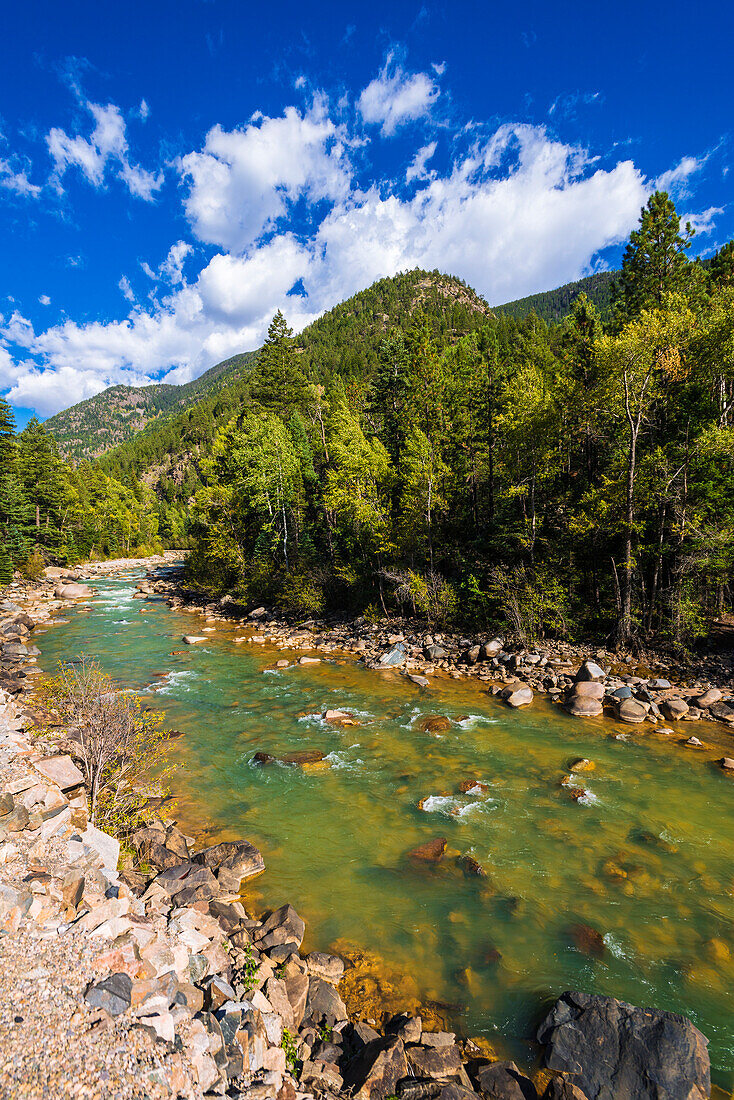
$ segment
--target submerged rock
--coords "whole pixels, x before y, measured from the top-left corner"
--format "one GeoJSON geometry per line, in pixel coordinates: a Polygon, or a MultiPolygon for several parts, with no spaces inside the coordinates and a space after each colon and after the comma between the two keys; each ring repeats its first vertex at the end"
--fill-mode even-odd
{"type": "Polygon", "coordinates": [[[452,723],[446,716],[432,715],[419,720],[418,725],[419,729],[427,733],[438,733],[450,730],[452,723]]]}
{"type": "Polygon", "coordinates": [[[569,928],[569,936],[575,947],[580,953],[590,957],[601,958],[606,954],[606,946],[602,935],[590,925],[578,922],[569,928]]]}
{"type": "Polygon", "coordinates": [[[569,1075],[571,1081],[593,1100],[618,1100],[622,1097],[647,1100],[703,1100],[710,1095],[710,1064],[706,1037],[685,1017],[671,1013],[636,1007],[609,997],[567,991],[557,1002],[539,1028],[537,1040],[546,1045],[545,1064],[549,1069],[569,1075]]]}
{"type": "Polygon", "coordinates": [[[440,861],[444,855],[447,843],[446,838],[439,837],[415,848],[408,853],[409,859],[419,862],[436,863],[440,861]]]}

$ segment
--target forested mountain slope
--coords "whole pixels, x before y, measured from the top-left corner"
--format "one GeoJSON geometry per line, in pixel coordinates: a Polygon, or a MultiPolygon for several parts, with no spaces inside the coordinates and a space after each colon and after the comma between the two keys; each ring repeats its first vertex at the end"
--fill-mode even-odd
{"type": "MultiPolygon", "coordinates": [[[[362,392],[379,364],[382,345],[392,331],[407,331],[415,317],[420,317],[436,346],[443,349],[455,345],[464,336],[482,327],[493,316],[485,301],[459,279],[436,272],[412,271],[381,280],[327,312],[292,341],[292,351],[298,362],[298,375],[326,388],[337,377],[356,392],[362,392]]],[[[202,483],[202,461],[210,452],[216,432],[251,403],[249,369],[258,355],[243,356],[237,370],[221,370],[215,386],[207,385],[205,375],[195,401],[187,402],[183,408],[155,418],[140,431],[98,459],[98,464],[107,474],[134,481],[138,478],[157,493],[161,536],[179,544],[185,538],[187,506],[202,483]]]]}
{"type": "Polygon", "coordinates": [[[188,406],[210,391],[214,391],[238,374],[250,357],[246,352],[219,363],[198,378],[182,385],[158,384],[142,387],[114,386],[49,418],[45,423],[46,428],[56,439],[60,452],[64,457],[77,460],[96,457],[132,437],[150,422],[160,416],[188,406]]]}
{"type": "Polygon", "coordinates": [[[497,311],[519,319],[524,317],[532,311],[547,322],[558,323],[571,312],[574,302],[582,292],[594,304],[603,320],[607,320],[611,309],[614,282],[619,272],[605,271],[564,285],[558,288],[532,295],[495,307],[497,311]]]}
{"type": "MultiPolygon", "coordinates": [[[[434,318],[436,335],[444,339],[454,337],[472,327],[473,320],[489,312],[486,302],[458,278],[416,270],[380,281],[332,309],[308,328],[299,338],[299,347],[305,354],[305,363],[322,375],[329,376],[337,366],[342,374],[363,373],[373,367],[379,342],[390,327],[401,327],[418,308],[434,318]]],[[[198,378],[184,385],[152,385],[144,387],[114,386],[46,420],[46,427],[55,438],[64,457],[78,460],[99,456],[130,439],[154,420],[187,408],[202,399],[210,398],[239,379],[255,353],[237,355],[216,365],[198,378]]]]}

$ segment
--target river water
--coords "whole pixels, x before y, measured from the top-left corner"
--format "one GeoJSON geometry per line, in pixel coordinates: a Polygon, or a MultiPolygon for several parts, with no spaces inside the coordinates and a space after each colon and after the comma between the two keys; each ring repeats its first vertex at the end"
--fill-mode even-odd
{"type": "Polygon", "coordinates": [[[547,1001],[567,989],[593,991],[688,1015],[709,1038],[714,1078],[723,1088],[734,1086],[734,784],[713,763],[732,742],[729,732],[707,724],[682,726],[680,738],[695,733],[712,746],[709,752],[693,752],[647,728],[569,718],[539,698],[530,709],[512,712],[476,685],[444,679],[425,691],[396,674],[375,674],[349,660],[273,669],[284,654],[268,647],[234,644],[235,628],[223,627],[198,646],[181,646],[183,633],[200,633],[204,623],[161,602],[133,600],[135,578],[97,580],[90,612],[50,628],[40,643],[44,669],[86,652],[121,683],[142,692],[185,735],[174,742],[176,812],[185,827],[253,841],[264,853],[267,870],[248,890],[254,908],[291,901],[307,920],[309,949],[349,945],[376,950],[390,967],[416,976],[422,997],[450,1005],[464,1033],[502,1039],[527,1063],[533,1030],[547,1001]],[[277,756],[307,748],[327,753],[325,764],[314,768],[252,764],[258,750],[277,756]],[[419,866],[406,857],[409,850],[436,837],[447,838],[446,856],[437,866],[419,866]],[[572,761],[583,756],[596,765],[573,780],[589,794],[577,802],[561,784],[572,761]],[[339,728],[319,718],[327,708],[346,709],[360,724],[339,728]],[[448,717],[450,728],[429,734],[420,728],[426,716],[448,717]],[[487,871],[487,878],[466,874],[460,857],[469,855],[487,871]],[[603,936],[603,944],[581,931],[584,925],[603,936]]]}

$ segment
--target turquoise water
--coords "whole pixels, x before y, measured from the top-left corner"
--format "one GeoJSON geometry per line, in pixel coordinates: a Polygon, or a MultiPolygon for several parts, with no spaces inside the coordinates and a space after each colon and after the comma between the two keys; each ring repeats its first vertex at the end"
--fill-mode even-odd
{"type": "Polygon", "coordinates": [[[275,660],[287,655],[267,647],[234,644],[235,628],[218,628],[201,646],[182,646],[183,633],[201,633],[204,621],[155,601],[134,600],[134,579],[100,580],[90,612],[48,630],[41,641],[43,667],[50,671],[58,659],[88,653],[122,683],[144,692],[183,736],[174,743],[174,786],[180,819],[189,828],[211,827],[218,837],[248,837],[263,850],[267,871],[249,890],[253,907],[290,900],[307,920],[309,948],[351,945],[377,950],[389,966],[416,976],[423,997],[450,1005],[458,1023],[469,1035],[502,1036],[521,1058],[546,1000],[571,987],[687,1014],[709,1038],[715,1080],[723,1087],[734,1085],[734,817],[734,785],[713,763],[733,741],[728,731],[702,723],[694,732],[712,747],[696,754],[653,732],[610,722],[572,720],[540,699],[528,710],[510,711],[475,685],[445,679],[426,692],[396,674],[375,674],[348,660],[274,670],[275,660]],[[275,756],[306,748],[323,751],[327,761],[317,768],[252,764],[257,750],[275,756]],[[446,856],[437,866],[415,865],[406,852],[436,837],[447,838],[446,856]],[[596,765],[572,781],[589,793],[578,803],[560,783],[580,756],[596,765]],[[325,708],[346,709],[360,724],[341,728],[320,720],[325,708]],[[423,717],[449,717],[449,728],[433,735],[419,728],[423,717]],[[579,950],[578,924],[598,932],[590,955],[579,950]],[[486,870],[487,878],[466,875],[460,859],[468,854],[486,870]],[[459,789],[480,780],[475,794],[459,789]]]}

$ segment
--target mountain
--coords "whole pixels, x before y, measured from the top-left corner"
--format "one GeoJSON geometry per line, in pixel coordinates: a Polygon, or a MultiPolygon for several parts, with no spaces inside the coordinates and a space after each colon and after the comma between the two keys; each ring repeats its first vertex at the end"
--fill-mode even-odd
{"type": "Polygon", "coordinates": [[[243,353],[230,358],[216,365],[196,379],[183,385],[165,384],[154,384],[144,387],[114,386],[49,418],[44,424],[55,438],[64,457],[79,460],[97,457],[131,438],[152,421],[166,414],[171,414],[196,402],[205,393],[214,392],[237,376],[254,353],[243,353]]]}
{"type": "Polygon", "coordinates": [[[562,286],[556,289],[532,295],[495,307],[495,311],[520,319],[533,311],[547,323],[558,323],[569,313],[576,298],[583,292],[595,304],[603,319],[607,318],[611,309],[613,283],[618,273],[611,271],[605,271],[562,286]]]}
{"type": "MultiPolygon", "coordinates": [[[[457,277],[416,270],[379,281],[331,309],[311,325],[298,337],[297,345],[304,357],[304,372],[326,379],[337,370],[346,377],[367,375],[376,363],[379,345],[390,327],[403,327],[416,310],[424,310],[439,341],[451,341],[480,324],[491,312],[485,301],[457,277]]],[[[114,386],[46,420],[46,428],[53,434],[64,457],[78,460],[98,457],[136,437],[144,429],[155,423],[172,417],[235,386],[243,378],[256,351],[237,355],[215,366],[195,380],[184,385],[155,384],[144,387],[114,386]]],[[[146,437],[155,448],[151,432],[146,437]]],[[[170,434],[167,423],[163,434],[170,434]]],[[[224,404],[233,397],[229,392],[224,404]]]]}

